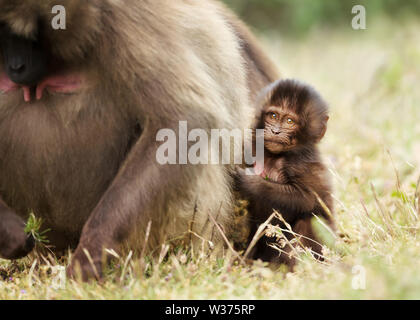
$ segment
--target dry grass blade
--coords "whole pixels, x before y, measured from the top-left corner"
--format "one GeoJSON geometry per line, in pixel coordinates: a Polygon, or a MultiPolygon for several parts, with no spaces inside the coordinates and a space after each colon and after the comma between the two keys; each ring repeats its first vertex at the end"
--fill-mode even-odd
{"type": "Polygon", "coordinates": [[[335,238],[333,239],[337,239],[338,238],[335,232],[321,219],[316,215],[312,213],[312,214],[318,222],[319,223],[335,238]]]}
{"type": "Polygon", "coordinates": [[[190,236],[189,242],[191,243],[192,241],[192,237],[193,229],[198,208],[197,202],[199,201],[197,199],[195,202],[193,214],[192,219],[190,222],[189,228],[190,236]]]}
{"type": "MultiPolygon", "coordinates": [[[[297,253],[297,251],[293,250],[289,252],[286,251],[281,248],[277,245],[273,244],[269,244],[269,248],[270,247],[275,250],[279,252],[279,254],[287,256],[291,259],[295,259],[301,263],[305,262],[303,261],[305,260],[301,259],[297,253]]],[[[287,245],[293,245],[291,244],[287,243],[289,244],[287,245]]],[[[288,242],[287,239],[286,242],[288,242]]]]}
{"type": "Polygon", "coordinates": [[[209,215],[209,216],[215,227],[218,230],[229,249],[241,262],[241,263],[245,264],[245,262],[238,252],[236,252],[229,241],[224,232],[220,226],[211,214],[210,212],[209,215]]]}
{"type": "Polygon", "coordinates": [[[379,212],[380,212],[383,222],[384,222],[387,229],[391,236],[394,237],[395,235],[394,229],[393,226],[393,222],[392,218],[387,211],[383,208],[382,204],[379,200],[374,186],[371,182],[370,184],[373,196],[379,212]]]}
{"type": "Polygon", "coordinates": [[[367,217],[368,218],[370,219],[370,216],[365,203],[363,199],[361,198],[360,197],[360,202],[362,206],[364,214],[365,213],[367,217]]]}
{"type": "Polygon", "coordinates": [[[83,251],[87,258],[91,266],[93,271],[96,278],[96,279],[100,279],[100,277],[93,260],[90,254],[87,249],[83,248],[83,251]]]}
{"type": "Polygon", "coordinates": [[[150,235],[152,223],[152,221],[149,221],[147,226],[145,238],[144,244],[141,252],[140,259],[139,259],[141,267],[145,266],[144,265],[144,262],[146,250],[148,243],[148,242],[150,235]]]}
{"type": "MultiPolygon", "coordinates": [[[[280,228],[280,229],[283,233],[283,238],[286,242],[287,244],[290,248],[293,253],[294,258],[298,257],[299,253],[296,247],[284,234],[284,232],[286,232],[293,235],[295,240],[297,241],[301,248],[305,248],[305,246],[300,239],[305,238],[307,238],[294,232],[291,226],[288,222],[286,222],[282,215],[279,212],[275,211],[276,217],[285,225],[287,229],[284,229],[280,228]]],[[[316,243],[315,241],[311,239],[312,241],[316,243]]],[[[322,245],[318,243],[321,247],[322,245]]],[[[312,252],[311,255],[313,257],[312,252]]],[[[289,257],[291,254],[290,252],[289,257]]]]}
{"type": "MultiPolygon", "coordinates": [[[[221,210],[223,205],[223,201],[220,205],[220,206],[215,219],[212,216],[211,218],[211,214],[209,212],[209,217],[213,222],[218,220],[220,213],[221,210]],[[212,217],[214,219],[211,219],[212,217]]],[[[217,225],[217,223],[213,225],[212,234],[210,241],[211,242],[213,243],[214,238],[215,228],[217,225]]]]}
{"type": "Polygon", "coordinates": [[[398,171],[395,165],[393,158],[389,149],[387,148],[386,150],[389,157],[391,161],[397,181],[397,190],[400,192],[402,192],[401,183],[398,171]]]}
{"type": "Polygon", "coordinates": [[[160,266],[167,255],[169,251],[170,247],[169,245],[165,244],[163,246],[162,244],[161,253],[160,251],[158,262],[158,266],[160,266]]]}
{"type": "Polygon", "coordinates": [[[335,217],[334,216],[328,207],[325,203],[319,196],[316,192],[312,190],[312,192],[315,196],[317,200],[323,209],[327,214],[332,221],[334,221],[335,217]]]}
{"type": "Polygon", "coordinates": [[[244,259],[248,259],[247,258],[252,250],[260,239],[261,239],[264,234],[265,230],[267,227],[271,222],[276,215],[276,212],[274,212],[264,223],[260,225],[255,234],[244,255],[244,259]]]}
{"type": "Polygon", "coordinates": [[[120,259],[121,258],[114,249],[107,249],[109,248],[105,249],[105,252],[110,255],[117,259],[120,259]]]}
{"type": "Polygon", "coordinates": [[[31,267],[29,272],[28,277],[29,286],[32,286],[33,277],[35,268],[38,262],[38,261],[39,260],[35,259],[31,267]]]}
{"type": "Polygon", "coordinates": [[[124,263],[123,269],[122,272],[120,279],[120,281],[121,283],[124,279],[128,265],[129,261],[130,261],[133,255],[133,251],[130,251],[124,263]]]}

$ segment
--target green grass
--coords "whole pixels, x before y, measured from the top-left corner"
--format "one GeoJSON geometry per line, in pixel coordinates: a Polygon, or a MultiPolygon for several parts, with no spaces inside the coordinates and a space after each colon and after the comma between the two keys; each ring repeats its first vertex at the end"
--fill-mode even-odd
{"type": "Polygon", "coordinates": [[[306,39],[294,42],[281,37],[261,37],[263,43],[286,77],[300,78],[316,87],[331,104],[331,117],[329,129],[322,148],[334,180],[338,229],[347,237],[337,239],[325,252],[326,260],[322,263],[315,261],[306,252],[301,253],[300,262],[295,273],[286,273],[282,270],[273,271],[257,261],[253,266],[243,266],[232,262],[232,255],[229,251],[220,259],[197,256],[193,260],[181,252],[172,254],[166,259],[152,263],[137,261],[125,257],[120,259],[107,271],[105,283],[80,284],[69,280],[58,285],[56,266],[65,266],[67,260],[57,261],[52,257],[44,258],[36,254],[16,262],[0,260],[0,299],[301,299],[393,299],[397,298],[408,299],[420,298],[420,264],[419,217],[417,211],[415,193],[420,170],[420,24],[415,23],[395,26],[384,23],[365,31],[351,31],[345,34],[333,30],[315,31],[306,39]],[[353,289],[359,270],[366,271],[366,288],[362,290],[353,289]]]}

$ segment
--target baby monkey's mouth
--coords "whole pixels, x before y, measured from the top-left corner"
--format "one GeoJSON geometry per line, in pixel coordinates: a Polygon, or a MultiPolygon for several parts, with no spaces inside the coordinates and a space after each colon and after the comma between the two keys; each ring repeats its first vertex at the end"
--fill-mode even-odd
{"type": "Polygon", "coordinates": [[[31,86],[27,85],[21,85],[13,82],[7,74],[4,72],[0,74],[0,91],[3,93],[7,93],[15,91],[22,89],[23,93],[24,101],[29,103],[32,99],[33,94],[36,100],[41,100],[43,96],[44,90],[48,90],[49,92],[62,93],[72,93],[78,90],[82,87],[83,80],[81,75],[77,73],[67,72],[63,72],[43,78],[40,82],[36,84],[31,86]]]}

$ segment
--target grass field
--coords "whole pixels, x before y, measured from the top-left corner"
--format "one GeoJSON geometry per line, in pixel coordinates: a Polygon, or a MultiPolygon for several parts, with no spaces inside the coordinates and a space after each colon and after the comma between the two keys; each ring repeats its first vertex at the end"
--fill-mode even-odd
{"type": "Polygon", "coordinates": [[[377,23],[366,31],[336,31],[332,30],[314,31],[306,39],[292,40],[276,36],[261,36],[262,42],[285,76],[301,79],[315,86],[331,105],[331,118],[328,133],[322,145],[326,161],[332,173],[334,181],[338,230],[347,237],[334,239],[326,230],[321,231],[331,244],[325,251],[326,260],[321,264],[303,252],[297,270],[293,273],[272,270],[257,262],[251,267],[231,262],[232,255],[228,251],[223,259],[200,257],[189,259],[182,253],[170,255],[167,260],[149,264],[125,258],[107,273],[106,280],[103,284],[83,284],[70,281],[58,281],[56,266],[61,264],[53,259],[49,262],[35,255],[16,262],[0,261],[0,299],[348,299],[420,299],[420,247],[419,232],[420,222],[415,198],[417,181],[420,175],[420,32],[420,24],[414,22],[401,25],[392,25],[386,21],[377,23]]]}

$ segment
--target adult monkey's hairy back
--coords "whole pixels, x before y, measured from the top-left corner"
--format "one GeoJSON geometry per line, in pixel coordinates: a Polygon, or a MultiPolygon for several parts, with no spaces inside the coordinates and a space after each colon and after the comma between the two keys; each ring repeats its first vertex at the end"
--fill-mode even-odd
{"type": "MultiPolygon", "coordinates": [[[[189,129],[245,128],[250,127],[253,115],[251,99],[262,87],[275,80],[276,74],[244,26],[221,4],[212,0],[192,1],[145,0],[141,1],[98,0],[62,2],[67,10],[67,30],[54,30],[50,27],[51,9],[58,1],[25,0],[17,3],[11,0],[0,0],[0,22],[8,33],[24,41],[36,40],[50,59],[46,76],[30,84],[38,93],[37,98],[25,96],[25,101],[20,89],[27,87],[26,83],[13,84],[7,61],[0,62],[3,90],[0,102],[0,194],[5,203],[1,209],[16,213],[25,219],[31,210],[44,219],[44,227],[52,229],[48,236],[57,250],[77,246],[68,274],[74,275],[76,265],[80,265],[84,278],[100,273],[103,247],[119,250],[126,244],[133,249],[143,249],[147,224],[151,223],[152,229],[147,242],[148,249],[153,250],[165,241],[183,237],[202,242],[188,233],[190,226],[200,237],[220,243],[220,237],[207,220],[210,212],[228,232],[231,219],[231,183],[227,167],[211,165],[161,165],[155,160],[158,143],[155,136],[159,130],[166,128],[178,131],[179,121],[187,121],[189,129]],[[97,269],[93,270],[85,253],[86,248],[97,269]],[[76,79],[78,87],[67,85],[68,79],[76,79]],[[57,90],[57,82],[64,86],[57,90]]],[[[13,49],[3,48],[2,55],[13,53],[13,49]]]]}

